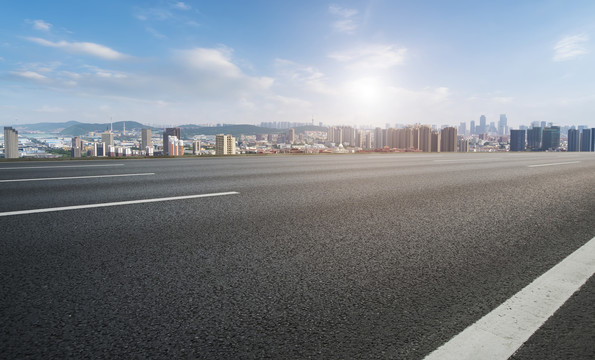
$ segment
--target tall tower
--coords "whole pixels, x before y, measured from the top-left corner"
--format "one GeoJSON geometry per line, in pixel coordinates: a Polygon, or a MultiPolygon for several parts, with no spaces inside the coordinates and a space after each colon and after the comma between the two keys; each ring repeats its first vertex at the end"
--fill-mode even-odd
{"type": "Polygon", "coordinates": [[[72,146],[71,155],[74,158],[80,158],[81,156],[81,151],[82,145],[80,137],[73,137],[71,143],[72,146]]]}
{"type": "Polygon", "coordinates": [[[18,145],[18,132],[11,127],[4,127],[4,148],[5,158],[19,158],[18,145]]]}
{"type": "Polygon", "coordinates": [[[141,150],[143,151],[147,151],[147,148],[153,148],[151,129],[142,129],[141,132],[141,150]]]}
{"type": "Polygon", "coordinates": [[[576,129],[569,129],[568,132],[568,146],[567,151],[572,152],[576,152],[580,151],[581,148],[580,143],[580,131],[576,129]]]}
{"type": "Polygon", "coordinates": [[[181,140],[181,130],[178,126],[174,128],[166,128],[163,134],[163,152],[165,156],[169,155],[169,148],[168,150],[169,144],[169,138],[170,136],[174,136],[179,140],[181,140]]]}
{"type": "Polygon", "coordinates": [[[419,127],[419,150],[421,150],[424,152],[431,152],[432,138],[432,131],[431,127],[427,125],[424,125],[419,127]]]}
{"type": "Polygon", "coordinates": [[[480,124],[479,128],[477,132],[479,133],[483,133],[487,132],[488,128],[487,127],[486,121],[486,117],[485,115],[481,115],[480,118],[480,124]]]}
{"type": "Polygon", "coordinates": [[[454,127],[447,127],[441,130],[441,141],[440,150],[443,152],[455,152],[457,145],[457,129],[454,127]]]}
{"type": "Polygon", "coordinates": [[[508,126],[507,123],[507,119],[506,114],[501,114],[500,117],[498,124],[498,134],[501,135],[506,135],[506,130],[508,126]]]}
{"type": "Polygon", "coordinates": [[[510,151],[525,151],[526,147],[525,132],[525,130],[511,130],[510,133],[510,151]]]}

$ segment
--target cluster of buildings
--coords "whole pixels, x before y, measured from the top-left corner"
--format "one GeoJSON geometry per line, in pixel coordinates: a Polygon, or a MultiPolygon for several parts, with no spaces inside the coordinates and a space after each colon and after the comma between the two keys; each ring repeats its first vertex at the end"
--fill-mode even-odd
{"type": "MultiPolygon", "coordinates": [[[[180,127],[165,128],[163,133],[153,134],[151,129],[134,130],[126,134],[125,130],[121,133],[108,130],[102,133],[88,133],[84,139],[78,136],[61,140],[46,140],[47,149],[67,148],[74,159],[84,156],[105,157],[151,156],[181,156],[185,154],[200,155],[204,154],[217,155],[287,153],[323,153],[327,152],[348,153],[367,151],[382,152],[477,152],[512,151],[595,151],[595,129],[584,126],[560,127],[552,124],[533,122],[530,127],[522,126],[517,129],[509,129],[506,116],[502,113],[498,122],[487,123],[486,117],[481,115],[478,126],[473,120],[469,129],[464,121],[457,128],[452,126],[409,125],[397,124],[392,128],[388,123],[386,128],[358,128],[350,126],[329,126],[326,131],[304,131],[297,134],[295,128],[289,127],[286,132],[250,135],[240,135],[238,139],[229,134],[197,135],[191,140],[183,140],[180,127]]],[[[37,139],[19,138],[18,132],[13,127],[4,127],[4,158],[16,158],[23,156],[46,157],[57,155],[46,153],[37,139]],[[37,152],[32,153],[28,150],[34,148],[37,152]]],[[[282,122],[278,123],[262,123],[270,128],[294,124],[282,122]]]]}

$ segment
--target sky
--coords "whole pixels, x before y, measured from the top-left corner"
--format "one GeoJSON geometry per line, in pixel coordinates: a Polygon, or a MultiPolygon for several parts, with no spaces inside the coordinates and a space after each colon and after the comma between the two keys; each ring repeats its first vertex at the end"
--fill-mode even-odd
{"type": "Polygon", "coordinates": [[[118,1],[70,1],[4,0],[0,8],[0,126],[74,120],[83,122],[136,121],[149,125],[218,124],[259,124],[264,121],[321,122],[326,125],[377,126],[408,124],[457,125],[487,115],[487,122],[497,122],[500,114],[506,114],[510,126],[528,125],[535,120],[562,125],[595,125],[595,0],[527,1],[415,1],[381,0],[324,2],[320,0],[118,1]]]}

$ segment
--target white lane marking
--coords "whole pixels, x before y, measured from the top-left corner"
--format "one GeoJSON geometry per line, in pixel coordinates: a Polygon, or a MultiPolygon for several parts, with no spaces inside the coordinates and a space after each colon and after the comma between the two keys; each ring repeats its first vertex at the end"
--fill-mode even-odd
{"type": "Polygon", "coordinates": [[[552,163],[546,164],[542,164],[528,165],[528,167],[537,167],[550,166],[563,165],[580,163],[580,161],[574,161],[572,162],[552,163]]]}
{"type": "Polygon", "coordinates": [[[595,273],[595,237],[491,312],[470,326],[426,357],[426,360],[443,359],[508,359],[531,335],[589,279],[595,273]]]}
{"type": "Polygon", "coordinates": [[[97,178],[119,177],[136,176],[142,176],[155,175],[155,173],[137,173],[135,174],[119,174],[107,175],[85,176],[64,177],[44,178],[40,178],[20,179],[16,179],[0,180],[0,183],[15,182],[39,181],[60,180],[80,179],[97,178]]]}
{"type": "Polygon", "coordinates": [[[219,193],[215,193],[181,196],[160,198],[136,200],[116,202],[92,204],[49,208],[25,210],[5,212],[0,213],[0,217],[7,216],[30,214],[61,211],[82,209],[104,207],[127,205],[136,204],[168,201],[189,199],[209,197],[232,195],[239,194],[239,192],[223,192],[219,193]]]}
{"type": "Polygon", "coordinates": [[[67,165],[45,166],[33,166],[11,167],[0,167],[0,171],[1,170],[32,169],[63,168],[72,168],[93,167],[103,167],[118,166],[122,166],[125,164],[100,164],[102,165],[96,164],[98,165],[67,165]]]}

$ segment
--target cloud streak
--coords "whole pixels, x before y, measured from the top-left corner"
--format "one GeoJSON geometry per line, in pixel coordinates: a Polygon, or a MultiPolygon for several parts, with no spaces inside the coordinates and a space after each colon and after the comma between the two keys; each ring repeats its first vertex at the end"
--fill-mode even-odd
{"type": "Polygon", "coordinates": [[[577,35],[569,36],[565,37],[556,43],[553,49],[554,53],[553,61],[558,62],[572,60],[584,54],[589,53],[584,45],[589,41],[588,35],[584,34],[579,34],[577,35]]]}
{"type": "Polygon", "coordinates": [[[108,60],[123,60],[129,58],[129,56],[112,49],[103,45],[89,42],[72,42],[62,41],[54,42],[39,38],[27,38],[28,40],[43,46],[61,49],[70,53],[76,53],[88,55],[108,60]]]}
{"type": "Polygon", "coordinates": [[[354,18],[359,12],[355,9],[344,8],[340,6],[335,4],[331,4],[328,9],[329,13],[340,18],[332,23],[332,28],[336,31],[341,33],[352,34],[354,33],[358,26],[354,20],[354,18]]]}
{"type": "Polygon", "coordinates": [[[376,69],[381,70],[391,68],[404,62],[407,49],[397,47],[396,45],[376,44],[370,44],[345,51],[330,53],[328,57],[342,63],[345,63],[347,68],[352,70],[359,69],[376,69]]]}
{"type": "Polygon", "coordinates": [[[33,23],[33,28],[37,30],[45,31],[47,32],[51,30],[52,26],[53,25],[42,20],[34,20],[33,23]]]}

